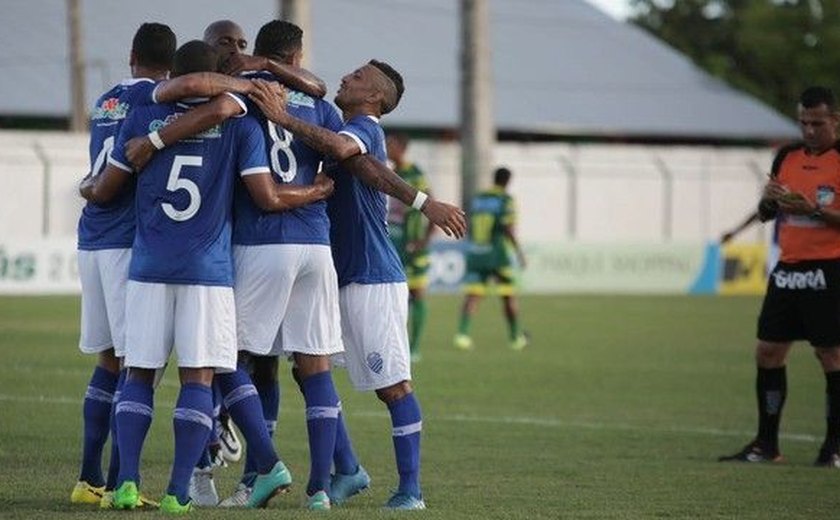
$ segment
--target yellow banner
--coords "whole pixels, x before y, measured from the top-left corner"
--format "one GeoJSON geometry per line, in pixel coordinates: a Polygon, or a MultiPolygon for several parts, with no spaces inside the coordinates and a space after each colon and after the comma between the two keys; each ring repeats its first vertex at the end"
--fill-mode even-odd
{"type": "Polygon", "coordinates": [[[724,295],[759,295],[764,294],[766,288],[767,272],[768,249],[766,244],[733,243],[721,247],[721,272],[719,294],[724,295]]]}

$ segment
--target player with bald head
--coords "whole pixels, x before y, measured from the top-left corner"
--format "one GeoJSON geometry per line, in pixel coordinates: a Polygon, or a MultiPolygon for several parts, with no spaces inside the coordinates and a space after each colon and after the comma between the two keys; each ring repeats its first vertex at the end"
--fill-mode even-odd
{"type": "Polygon", "coordinates": [[[247,50],[248,42],[242,29],[241,26],[230,20],[219,20],[208,25],[204,32],[203,41],[215,48],[223,62],[233,55],[243,53],[247,50]]]}

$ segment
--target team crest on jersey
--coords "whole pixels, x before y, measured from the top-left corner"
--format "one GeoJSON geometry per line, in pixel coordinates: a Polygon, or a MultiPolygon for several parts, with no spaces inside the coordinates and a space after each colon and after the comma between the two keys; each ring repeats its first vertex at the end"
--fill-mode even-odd
{"type": "Polygon", "coordinates": [[[128,104],[120,101],[118,97],[114,97],[103,100],[101,104],[95,108],[91,117],[92,120],[107,119],[116,120],[120,120],[125,118],[129,108],[128,104]]]}
{"type": "Polygon", "coordinates": [[[829,206],[833,203],[835,196],[835,190],[832,186],[822,185],[817,186],[816,203],[821,207],[829,206]]]}
{"type": "Polygon", "coordinates": [[[378,374],[383,370],[384,362],[381,356],[378,352],[372,352],[366,356],[366,361],[368,366],[374,373],[378,374]]]}
{"type": "MultiPolygon", "coordinates": [[[[164,120],[156,119],[150,122],[148,128],[150,132],[158,131],[162,128],[174,122],[183,114],[181,112],[168,115],[164,120]]],[[[221,124],[219,124],[193,136],[193,139],[210,138],[220,138],[222,134],[222,128],[221,124]]]]}
{"type": "Polygon", "coordinates": [[[287,104],[299,106],[314,107],[315,103],[313,98],[301,92],[295,91],[289,91],[287,95],[287,104]]]}

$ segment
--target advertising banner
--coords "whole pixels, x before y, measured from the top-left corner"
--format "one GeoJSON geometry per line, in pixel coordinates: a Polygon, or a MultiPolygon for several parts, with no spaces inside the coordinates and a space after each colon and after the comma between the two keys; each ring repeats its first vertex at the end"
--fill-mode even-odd
{"type": "Polygon", "coordinates": [[[9,241],[0,240],[0,294],[79,294],[81,289],[78,275],[75,237],[45,240],[9,241]]]}

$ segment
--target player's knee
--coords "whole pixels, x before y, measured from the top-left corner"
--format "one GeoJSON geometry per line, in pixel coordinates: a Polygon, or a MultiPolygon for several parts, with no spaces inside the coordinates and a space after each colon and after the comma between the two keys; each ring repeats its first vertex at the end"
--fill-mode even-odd
{"type": "Polygon", "coordinates": [[[756,347],[755,354],[756,365],[762,368],[769,369],[784,366],[791,343],[772,343],[760,341],[756,347]]]}
{"type": "Polygon", "coordinates": [[[814,351],[815,355],[820,362],[824,371],[827,372],[831,372],[840,370],[840,347],[831,347],[827,348],[815,348],[814,351]]]}
{"type": "Polygon", "coordinates": [[[412,392],[411,384],[407,381],[404,381],[388,387],[376,390],[377,397],[386,404],[391,404],[401,399],[412,392]]]}
{"type": "Polygon", "coordinates": [[[302,381],[316,374],[328,371],[330,370],[330,365],[329,356],[311,355],[299,353],[294,354],[295,369],[297,372],[297,377],[302,381]]]}
{"type": "Polygon", "coordinates": [[[153,385],[155,378],[156,370],[132,367],[128,369],[127,382],[138,382],[147,385],[153,385]]]}
{"type": "Polygon", "coordinates": [[[115,374],[120,371],[120,359],[116,357],[114,349],[111,348],[99,353],[98,360],[98,366],[110,372],[115,374]]]}

